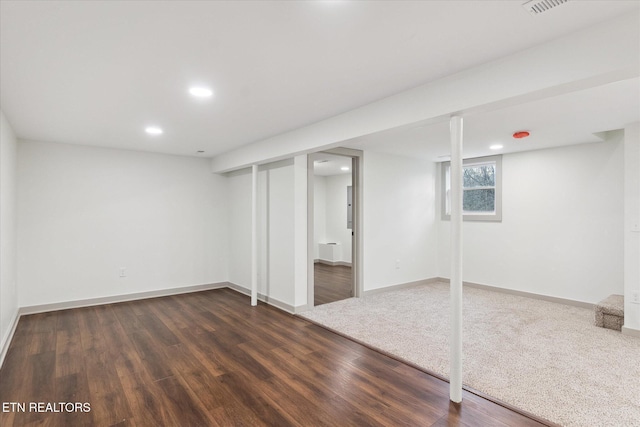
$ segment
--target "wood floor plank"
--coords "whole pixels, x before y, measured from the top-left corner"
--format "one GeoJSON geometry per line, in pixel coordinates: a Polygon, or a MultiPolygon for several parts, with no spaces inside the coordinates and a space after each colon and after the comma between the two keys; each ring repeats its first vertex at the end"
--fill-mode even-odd
{"type": "Polygon", "coordinates": [[[263,395],[266,400],[293,425],[301,425],[303,421],[309,425],[320,427],[323,426],[333,426],[331,410],[313,404],[317,401],[307,399],[302,395],[294,392],[288,383],[275,376],[262,382],[263,395]],[[315,406],[315,410],[312,412],[307,411],[310,406],[315,406]]]}
{"type": "Polygon", "coordinates": [[[244,351],[235,343],[228,345],[223,336],[221,340],[222,331],[218,331],[215,333],[207,333],[206,337],[215,344],[214,354],[216,358],[222,364],[229,367],[227,374],[237,371],[244,371],[248,372],[257,379],[263,380],[269,378],[272,374],[263,366],[256,362],[248,353],[244,351]]]}
{"type": "Polygon", "coordinates": [[[137,352],[133,349],[133,345],[123,347],[121,356],[114,361],[119,379],[128,403],[134,416],[136,425],[155,425],[172,424],[177,425],[179,421],[174,413],[166,407],[160,392],[155,382],[144,367],[142,362],[137,352]]]}
{"type": "Polygon", "coordinates": [[[100,323],[95,310],[95,307],[88,307],[79,309],[78,310],[78,318],[81,344],[84,351],[93,350],[99,352],[106,351],[106,345],[104,341],[100,323]]]}
{"type": "Polygon", "coordinates": [[[197,398],[207,410],[209,415],[218,425],[229,425],[258,426],[265,425],[258,417],[239,397],[233,390],[231,390],[220,381],[220,376],[213,376],[204,371],[198,371],[181,374],[185,384],[197,398]]]}
{"type": "Polygon", "coordinates": [[[319,305],[337,301],[352,297],[353,293],[352,268],[348,266],[332,266],[321,263],[314,263],[314,305],[319,305]]]}
{"type": "Polygon", "coordinates": [[[252,349],[247,346],[246,351],[273,374],[269,379],[278,378],[282,380],[286,380],[292,392],[301,395],[310,401],[317,401],[334,397],[336,394],[331,386],[317,381],[319,373],[313,369],[309,369],[305,364],[306,358],[296,357],[283,348],[273,350],[269,352],[264,352],[259,349],[252,349]]]}
{"type": "Polygon", "coordinates": [[[426,395],[420,388],[412,387],[412,383],[405,381],[399,381],[398,377],[393,370],[399,362],[389,358],[380,358],[362,357],[349,363],[354,366],[359,375],[369,384],[373,394],[388,402],[388,408],[384,410],[384,414],[391,419],[403,419],[415,417],[423,423],[428,424],[437,421],[440,417],[441,409],[449,399],[449,388],[430,390],[426,395]],[[394,396],[390,400],[389,396],[394,396]]]}
{"type": "Polygon", "coordinates": [[[72,310],[65,310],[59,314],[57,329],[55,333],[56,341],[56,371],[55,373],[56,377],[61,377],[84,371],[83,354],[83,350],[80,335],[80,330],[76,312],[72,310]]]}
{"type": "Polygon", "coordinates": [[[188,305],[181,305],[179,297],[170,297],[168,298],[159,298],[156,304],[150,307],[151,311],[175,334],[179,331],[184,329],[197,330],[204,330],[215,331],[214,325],[207,322],[196,322],[190,310],[188,305]]]}
{"type": "MultiPolygon", "coordinates": [[[[390,401],[395,400],[395,396],[385,396],[386,392],[380,389],[360,372],[350,368],[348,360],[335,359],[332,363],[322,355],[315,353],[308,357],[300,358],[286,353],[281,349],[272,351],[280,363],[286,364],[292,383],[301,383],[307,391],[295,390],[295,392],[303,394],[312,402],[323,402],[329,400],[338,400],[348,402],[349,411],[356,415],[354,419],[358,424],[377,425],[394,425],[389,415],[390,401]],[[332,381],[328,384],[317,380],[324,377],[331,377],[332,381]],[[318,359],[322,363],[317,363],[318,359]]],[[[418,423],[435,417],[431,416],[427,418],[423,417],[414,421],[418,423]]],[[[346,406],[342,402],[342,407],[346,406]]],[[[415,406],[411,411],[415,411],[415,406]]],[[[421,404],[416,407],[424,406],[421,404]]]]}
{"type": "MultiPolygon", "coordinates": [[[[25,380],[27,381],[28,393],[24,397],[28,397],[27,402],[50,402],[55,394],[54,376],[50,374],[54,372],[55,360],[55,351],[48,351],[29,356],[28,361],[26,365],[29,375],[25,380]]],[[[26,411],[28,412],[16,416],[17,425],[26,425],[33,422],[40,424],[50,424],[45,421],[48,414],[37,412],[26,411]]]]}
{"type": "Polygon", "coordinates": [[[150,335],[145,331],[139,331],[131,334],[131,339],[134,346],[139,355],[143,365],[154,381],[169,377],[174,374],[170,366],[169,362],[164,355],[161,344],[154,341],[154,337],[150,335]]]}
{"type": "Polygon", "coordinates": [[[63,376],[57,376],[55,379],[55,402],[66,402],[83,405],[81,411],[69,411],[65,410],[55,417],[51,417],[52,425],[61,426],[69,426],[88,427],[96,424],[90,406],[86,412],[84,404],[90,402],[90,393],[87,378],[84,373],[74,373],[63,376]]]}
{"type": "Polygon", "coordinates": [[[211,342],[204,337],[194,335],[190,329],[182,329],[177,334],[181,340],[181,346],[192,355],[191,363],[196,364],[197,362],[199,368],[205,369],[208,373],[215,377],[226,373],[228,368],[225,367],[223,362],[216,357],[217,349],[211,342]]]}
{"type": "Polygon", "coordinates": [[[140,321],[150,335],[154,337],[154,341],[163,346],[170,346],[178,344],[180,342],[171,331],[163,322],[158,319],[156,315],[151,312],[151,313],[139,316],[140,321]]]}
{"type": "Polygon", "coordinates": [[[542,424],[467,392],[461,406],[451,406],[448,397],[448,384],[421,371],[306,321],[261,303],[251,308],[248,297],[227,289],[33,315],[21,318],[0,374],[0,400],[4,402],[28,402],[85,401],[91,405],[91,413],[30,413],[0,412],[0,426],[155,426],[380,426],[442,426],[446,425],[537,426],[542,424]]]}
{"type": "Polygon", "coordinates": [[[86,350],[85,362],[87,379],[89,379],[90,400],[92,411],[96,420],[106,425],[111,425],[120,422],[133,416],[116,370],[108,354],[97,349],[93,348],[86,350]]]}
{"type": "Polygon", "coordinates": [[[238,373],[227,373],[219,377],[220,382],[241,401],[244,402],[248,409],[254,413],[265,424],[271,426],[285,426],[294,425],[266,401],[263,383],[261,380],[254,380],[250,381],[238,373]]]}
{"type": "Polygon", "coordinates": [[[198,426],[207,426],[216,424],[203,409],[197,400],[190,396],[188,391],[176,375],[172,377],[168,377],[156,382],[156,384],[160,390],[163,398],[163,404],[171,413],[176,415],[179,425],[198,426]]]}

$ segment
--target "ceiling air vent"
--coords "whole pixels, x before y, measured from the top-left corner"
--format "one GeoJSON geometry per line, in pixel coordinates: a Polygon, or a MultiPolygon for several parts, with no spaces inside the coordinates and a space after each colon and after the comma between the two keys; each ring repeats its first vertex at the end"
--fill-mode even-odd
{"type": "Polygon", "coordinates": [[[521,5],[533,15],[538,15],[548,11],[569,1],[570,0],[531,0],[521,5]]]}

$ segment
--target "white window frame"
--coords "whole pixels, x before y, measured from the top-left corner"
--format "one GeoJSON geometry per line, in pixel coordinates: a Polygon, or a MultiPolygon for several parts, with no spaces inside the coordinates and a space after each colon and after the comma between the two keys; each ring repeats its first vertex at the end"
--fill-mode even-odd
{"type": "MultiPolygon", "coordinates": [[[[502,156],[498,155],[485,157],[466,159],[463,162],[463,168],[466,167],[490,164],[495,164],[495,187],[474,187],[473,189],[495,188],[495,210],[492,212],[463,212],[463,220],[468,221],[483,221],[502,222],[502,156]]],[[[447,212],[449,204],[450,184],[449,174],[450,166],[450,161],[441,163],[441,206],[442,220],[450,220],[450,214],[447,212]]]]}

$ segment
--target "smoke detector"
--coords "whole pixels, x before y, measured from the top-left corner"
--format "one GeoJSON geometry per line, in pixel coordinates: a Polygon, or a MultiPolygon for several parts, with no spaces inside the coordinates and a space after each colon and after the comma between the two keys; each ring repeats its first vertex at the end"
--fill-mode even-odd
{"type": "Polygon", "coordinates": [[[531,0],[521,5],[528,11],[533,15],[539,15],[565,3],[570,0],[531,0]]]}

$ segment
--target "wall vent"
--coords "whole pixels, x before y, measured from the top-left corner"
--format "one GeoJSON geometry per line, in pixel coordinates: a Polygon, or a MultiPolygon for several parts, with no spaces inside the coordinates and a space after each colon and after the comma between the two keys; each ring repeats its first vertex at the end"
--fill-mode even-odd
{"type": "Polygon", "coordinates": [[[531,0],[521,5],[533,15],[538,15],[548,11],[569,1],[570,0],[531,0]]]}

